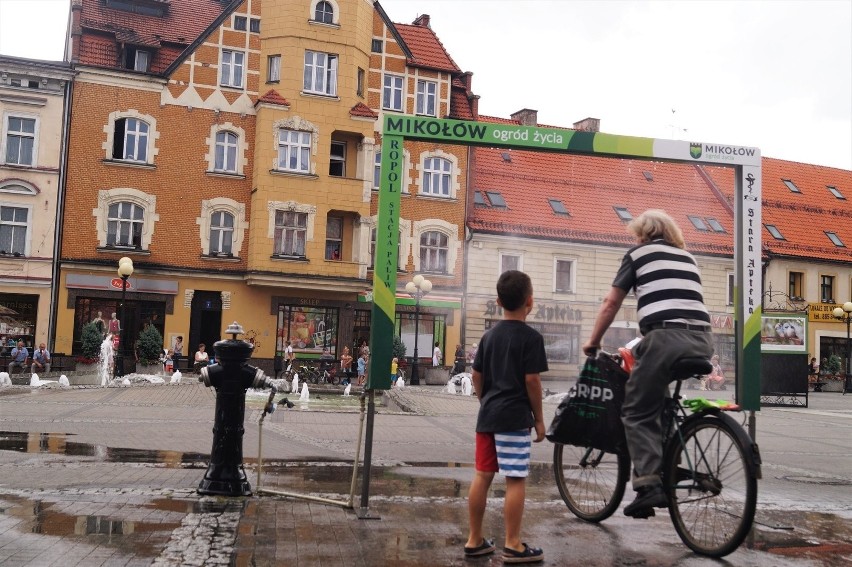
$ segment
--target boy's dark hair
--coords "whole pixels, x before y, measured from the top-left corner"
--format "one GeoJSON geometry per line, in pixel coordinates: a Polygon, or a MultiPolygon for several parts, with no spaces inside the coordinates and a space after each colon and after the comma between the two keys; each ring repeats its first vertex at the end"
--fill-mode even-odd
{"type": "Polygon", "coordinates": [[[529,276],[523,272],[515,270],[508,270],[500,275],[496,286],[498,298],[503,308],[510,311],[515,311],[523,305],[527,298],[532,295],[532,285],[529,276]]]}

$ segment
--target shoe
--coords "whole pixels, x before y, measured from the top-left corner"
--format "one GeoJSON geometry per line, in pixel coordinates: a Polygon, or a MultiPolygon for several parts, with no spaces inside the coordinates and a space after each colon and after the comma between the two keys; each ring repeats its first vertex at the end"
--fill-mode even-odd
{"type": "Polygon", "coordinates": [[[471,547],[464,546],[464,557],[479,557],[491,554],[495,552],[495,548],[493,540],[483,538],[482,542],[479,546],[471,547]]]}
{"type": "Polygon", "coordinates": [[[502,556],[504,564],[521,564],[542,562],[544,558],[543,550],[539,548],[534,548],[529,546],[525,543],[523,543],[524,551],[518,551],[504,546],[502,556]]]}
{"type": "Polygon", "coordinates": [[[636,499],[624,509],[624,515],[631,517],[649,517],[646,512],[648,508],[664,508],[668,506],[668,499],[661,485],[657,485],[639,487],[636,499]]]}

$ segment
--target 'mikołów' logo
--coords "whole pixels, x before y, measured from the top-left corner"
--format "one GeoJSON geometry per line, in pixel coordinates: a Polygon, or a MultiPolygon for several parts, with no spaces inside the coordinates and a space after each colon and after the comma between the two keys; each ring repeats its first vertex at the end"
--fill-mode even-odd
{"type": "Polygon", "coordinates": [[[691,157],[695,159],[699,159],[702,155],[702,143],[690,143],[690,153],[691,157]]]}

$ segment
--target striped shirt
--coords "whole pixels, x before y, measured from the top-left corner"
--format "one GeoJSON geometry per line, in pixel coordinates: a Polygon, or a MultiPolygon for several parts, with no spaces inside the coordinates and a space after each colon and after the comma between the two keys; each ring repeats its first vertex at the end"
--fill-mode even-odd
{"type": "Polygon", "coordinates": [[[701,324],[710,325],[710,317],[703,301],[703,293],[700,276],[695,259],[689,252],[666,243],[662,239],[634,246],[625,255],[612,285],[626,291],[635,290],[637,298],[638,315],[640,329],[654,323],[675,321],[691,324],[701,324]]]}

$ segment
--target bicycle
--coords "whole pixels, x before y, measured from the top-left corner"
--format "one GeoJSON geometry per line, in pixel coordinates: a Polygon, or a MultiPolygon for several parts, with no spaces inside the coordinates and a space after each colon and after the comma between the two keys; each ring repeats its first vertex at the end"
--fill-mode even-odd
{"type": "MultiPolygon", "coordinates": [[[[761,477],[759,449],[740,424],[729,415],[729,411],[739,411],[739,407],[699,407],[689,415],[681,401],[680,391],[683,380],[711,372],[709,361],[699,358],[682,358],[672,368],[674,391],[663,408],[663,459],[662,482],[669,501],[668,511],[676,531],[683,542],[696,553],[713,557],[722,557],[731,553],[742,544],[752,527],[757,502],[757,480],[761,477]]],[[[620,505],[630,473],[630,459],[627,453],[612,454],[589,447],[556,444],[554,448],[554,471],[560,495],[573,514],[586,521],[596,523],[611,516],[620,505]]],[[[601,352],[598,356],[608,356],[618,361],[619,356],[601,352]]]]}
{"type": "Polygon", "coordinates": [[[340,378],[334,368],[325,368],[315,366],[303,365],[299,369],[299,375],[302,380],[314,384],[327,384],[338,385],[340,382],[340,378]]]}

